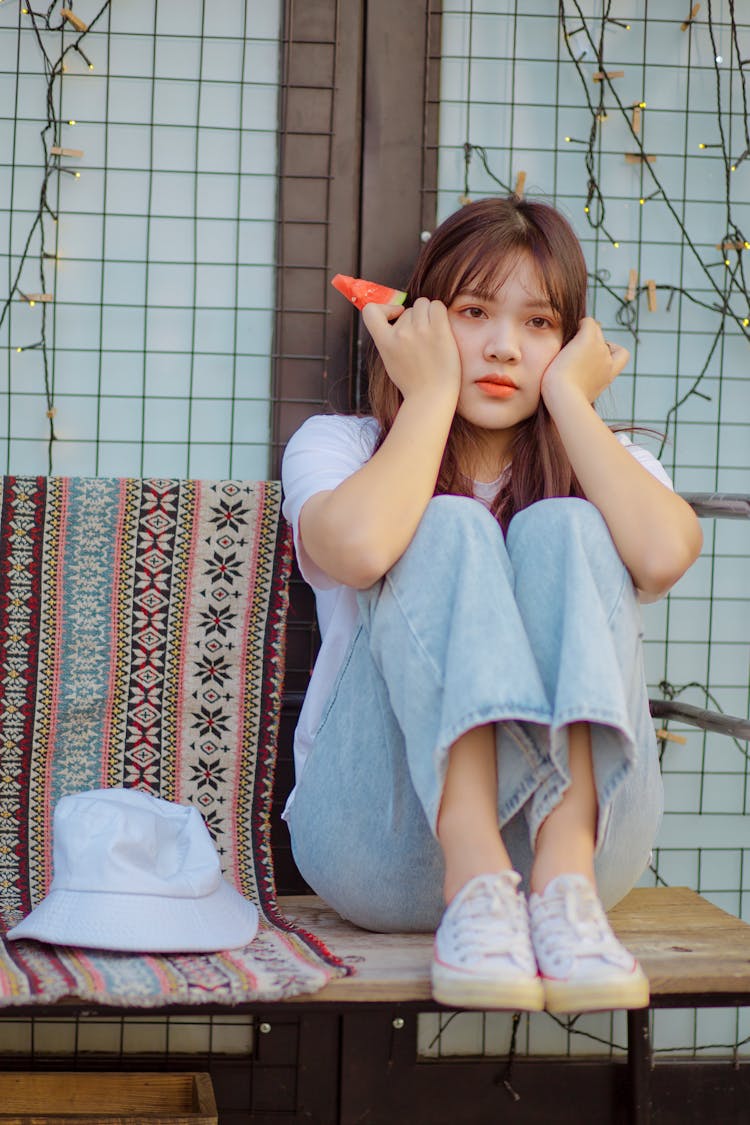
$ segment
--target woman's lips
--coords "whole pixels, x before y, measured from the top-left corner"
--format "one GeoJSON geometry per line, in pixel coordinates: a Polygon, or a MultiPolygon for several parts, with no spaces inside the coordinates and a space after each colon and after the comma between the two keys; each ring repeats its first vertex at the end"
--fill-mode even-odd
{"type": "Polygon", "coordinates": [[[476,384],[487,396],[502,399],[506,399],[512,396],[516,392],[517,388],[510,380],[506,380],[494,378],[479,379],[476,384]]]}

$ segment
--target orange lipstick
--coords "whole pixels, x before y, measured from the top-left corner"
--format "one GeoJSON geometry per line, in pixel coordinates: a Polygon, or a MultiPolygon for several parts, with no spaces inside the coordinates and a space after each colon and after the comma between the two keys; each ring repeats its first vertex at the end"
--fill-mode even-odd
{"type": "Polygon", "coordinates": [[[488,377],[483,379],[478,380],[476,385],[488,396],[500,399],[507,399],[515,393],[517,388],[510,379],[492,377],[488,377]]]}

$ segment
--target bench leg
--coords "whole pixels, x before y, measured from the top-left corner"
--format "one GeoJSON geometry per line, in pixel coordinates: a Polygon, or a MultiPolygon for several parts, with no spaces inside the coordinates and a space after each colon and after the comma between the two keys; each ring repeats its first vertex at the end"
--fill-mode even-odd
{"type": "Polygon", "coordinates": [[[649,1008],[631,1010],[627,1012],[629,1119],[630,1125],[649,1125],[651,1114],[651,1053],[649,1023],[649,1008]]]}

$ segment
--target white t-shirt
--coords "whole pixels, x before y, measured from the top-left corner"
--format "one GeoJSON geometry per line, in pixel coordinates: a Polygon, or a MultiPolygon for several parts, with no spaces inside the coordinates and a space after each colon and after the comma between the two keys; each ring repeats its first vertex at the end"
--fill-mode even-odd
{"type": "MultiPolygon", "coordinates": [[[[306,501],[318,492],[332,490],[366,463],[372,455],[378,435],[378,426],[374,418],[319,414],[308,419],[290,439],[283,458],[282,475],[284,494],[283,512],[293,529],[295,547],[301,573],[314,590],[321,637],[321,644],[295,732],[294,747],[295,775],[299,778],[327,701],[359,620],[355,589],[340,584],[321,571],[305,553],[299,538],[299,515],[306,501]]],[[[617,438],[643,466],[671,490],[672,483],[658,460],[648,450],[633,444],[625,433],[616,433],[617,438]]],[[[489,484],[475,483],[475,497],[489,508],[497,491],[499,481],[489,484]]],[[[293,799],[293,790],[286,804],[285,817],[293,799]]]]}

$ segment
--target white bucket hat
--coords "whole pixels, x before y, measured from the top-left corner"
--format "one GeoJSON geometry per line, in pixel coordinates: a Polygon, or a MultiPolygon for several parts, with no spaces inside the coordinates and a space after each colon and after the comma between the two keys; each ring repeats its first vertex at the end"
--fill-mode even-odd
{"type": "Polygon", "coordinates": [[[151,796],[136,789],[111,789],[89,791],[62,797],[55,808],[53,839],[53,878],[48,895],[6,936],[11,939],[32,938],[47,943],[130,952],[209,952],[240,947],[252,941],[258,926],[257,908],[236,891],[221,875],[218,856],[202,817],[196,809],[151,796]]]}

